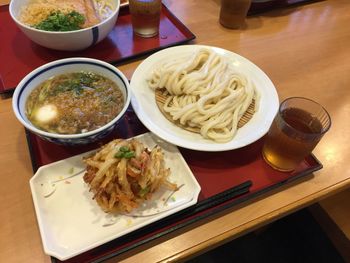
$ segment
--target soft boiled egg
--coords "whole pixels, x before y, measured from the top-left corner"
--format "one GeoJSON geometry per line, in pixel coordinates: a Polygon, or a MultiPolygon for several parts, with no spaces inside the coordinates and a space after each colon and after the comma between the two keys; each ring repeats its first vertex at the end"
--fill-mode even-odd
{"type": "Polygon", "coordinates": [[[52,121],[53,119],[57,117],[58,113],[56,105],[48,104],[37,109],[37,110],[35,113],[35,118],[38,122],[45,123],[52,121]]]}

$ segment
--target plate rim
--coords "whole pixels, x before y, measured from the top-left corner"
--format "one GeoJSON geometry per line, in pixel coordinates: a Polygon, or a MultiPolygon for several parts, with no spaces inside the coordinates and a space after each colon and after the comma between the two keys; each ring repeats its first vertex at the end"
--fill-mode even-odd
{"type": "MultiPolygon", "coordinates": [[[[164,140],[180,147],[192,150],[210,152],[228,151],[241,148],[253,143],[263,137],[267,132],[279,108],[279,97],[275,86],[269,77],[263,70],[250,60],[232,51],[218,47],[206,45],[184,45],[166,48],[151,55],[144,60],[138,65],[133,74],[130,82],[131,98],[131,104],[135,113],[144,126],[153,133],[164,140]],[[176,140],[159,133],[155,127],[147,119],[151,119],[139,109],[140,103],[136,97],[135,92],[138,88],[136,82],[139,75],[144,69],[145,66],[154,66],[155,61],[150,65],[146,65],[159,56],[163,56],[163,54],[169,53],[168,57],[172,51],[178,52],[178,50],[185,48],[187,52],[201,48],[208,48],[220,53],[227,53],[236,58],[241,62],[243,62],[254,69],[269,84],[269,95],[271,95],[270,100],[274,103],[270,103],[271,107],[269,117],[263,124],[264,126],[258,135],[252,140],[238,144],[238,146],[233,145],[235,136],[231,141],[224,143],[218,143],[208,140],[208,143],[196,144],[191,143],[189,139],[180,137],[176,140]]],[[[176,125],[167,120],[170,125],[176,125]]],[[[154,102],[154,106],[157,107],[157,106],[154,102]]],[[[195,134],[193,140],[195,140],[195,134]]]]}

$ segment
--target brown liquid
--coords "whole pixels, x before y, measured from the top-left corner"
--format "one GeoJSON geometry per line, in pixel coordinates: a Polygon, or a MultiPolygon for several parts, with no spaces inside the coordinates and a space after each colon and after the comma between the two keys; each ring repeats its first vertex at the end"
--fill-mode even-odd
{"type": "Polygon", "coordinates": [[[297,165],[309,154],[310,154],[321,138],[322,125],[319,120],[313,117],[306,111],[294,108],[283,110],[281,116],[277,115],[268,133],[263,150],[264,159],[275,169],[283,171],[289,171],[294,170],[297,165]],[[283,121],[284,120],[288,124],[286,125],[283,121]],[[283,120],[281,118],[282,115],[283,120]]]}
{"type": "Polygon", "coordinates": [[[247,13],[251,4],[251,0],[221,0],[220,19],[220,23],[225,27],[234,29],[238,29],[242,27],[243,27],[247,13]]]}
{"type": "Polygon", "coordinates": [[[157,35],[158,33],[160,21],[161,1],[159,0],[130,0],[129,2],[133,28],[134,32],[138,35],[145,37],[151,37],[157,35]]]}

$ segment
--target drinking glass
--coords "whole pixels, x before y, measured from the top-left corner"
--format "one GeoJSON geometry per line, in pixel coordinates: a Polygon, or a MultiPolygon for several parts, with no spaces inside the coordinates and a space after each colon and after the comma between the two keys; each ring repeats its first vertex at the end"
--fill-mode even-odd
{"type": "Polygon", "coordinates": [[[227,28],[234,29],[239,29],[243,27],[244,26],[246,17],[251,4],[251,0],[221,0],[220,17],[219,21],[221,25],[222,25],[227,28]]]}
{"type": "Polygon", "coordinates": [[[310,99],[299,97],[293,97],[285,100],[280,104],[279,110],[268,132],[262,153],[265,161],[273,168],[280,171],[291,171],[295,169],[305,157],[309,155],[321,139],[324,134],[328,131],[331,125],[331,119],[327,111],[318,103],[310,99]]]}
{"type": "Polygon", "coordinates": [[[131,15],[133,30],[134,33],[142,37],[152,37],[157,35],[159,31],[160,18],[161,8],[161,0],[129,0],[129,6],[131,15]]]}

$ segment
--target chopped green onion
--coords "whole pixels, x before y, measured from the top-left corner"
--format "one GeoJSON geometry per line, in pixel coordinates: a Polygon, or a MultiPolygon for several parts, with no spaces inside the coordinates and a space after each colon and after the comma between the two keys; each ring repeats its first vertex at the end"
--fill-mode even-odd
{"type": "Polygon", "coordinates": [[[139,195],[140,197],[144,197],[150,190],[150,186],[149,188],[148,186],[144,188],[139,191],[139,195]]]}
{"type": "Polygon", "coordinates": [[[73,11],[67,14],[65,14],[58,10],[58,11],[53,12],[45,19],[39,23],[35,25],[34,24],[34,28],[47,31],[66,31],[79,30],[85,22],[85,17],[81,14],[75,11],[73,11]]]}
{"type": "Polygon", "coordinates": [[[129,152],[130,151],[128,147],[127,146],[124,146],[120,147],[119,151],[124,152],[129,152]]]}
{"type": "Polygon", "coordinates": [[[124,152],[118,152],[113,156],[116,158],[123,158],[124,156],[124,152]]]}
{"type": "Polygon", "coordinates": [[[124,153],[124,158],[129,159],[135,157],[135,152],[133,151],[129,151],[124,153]]]}

